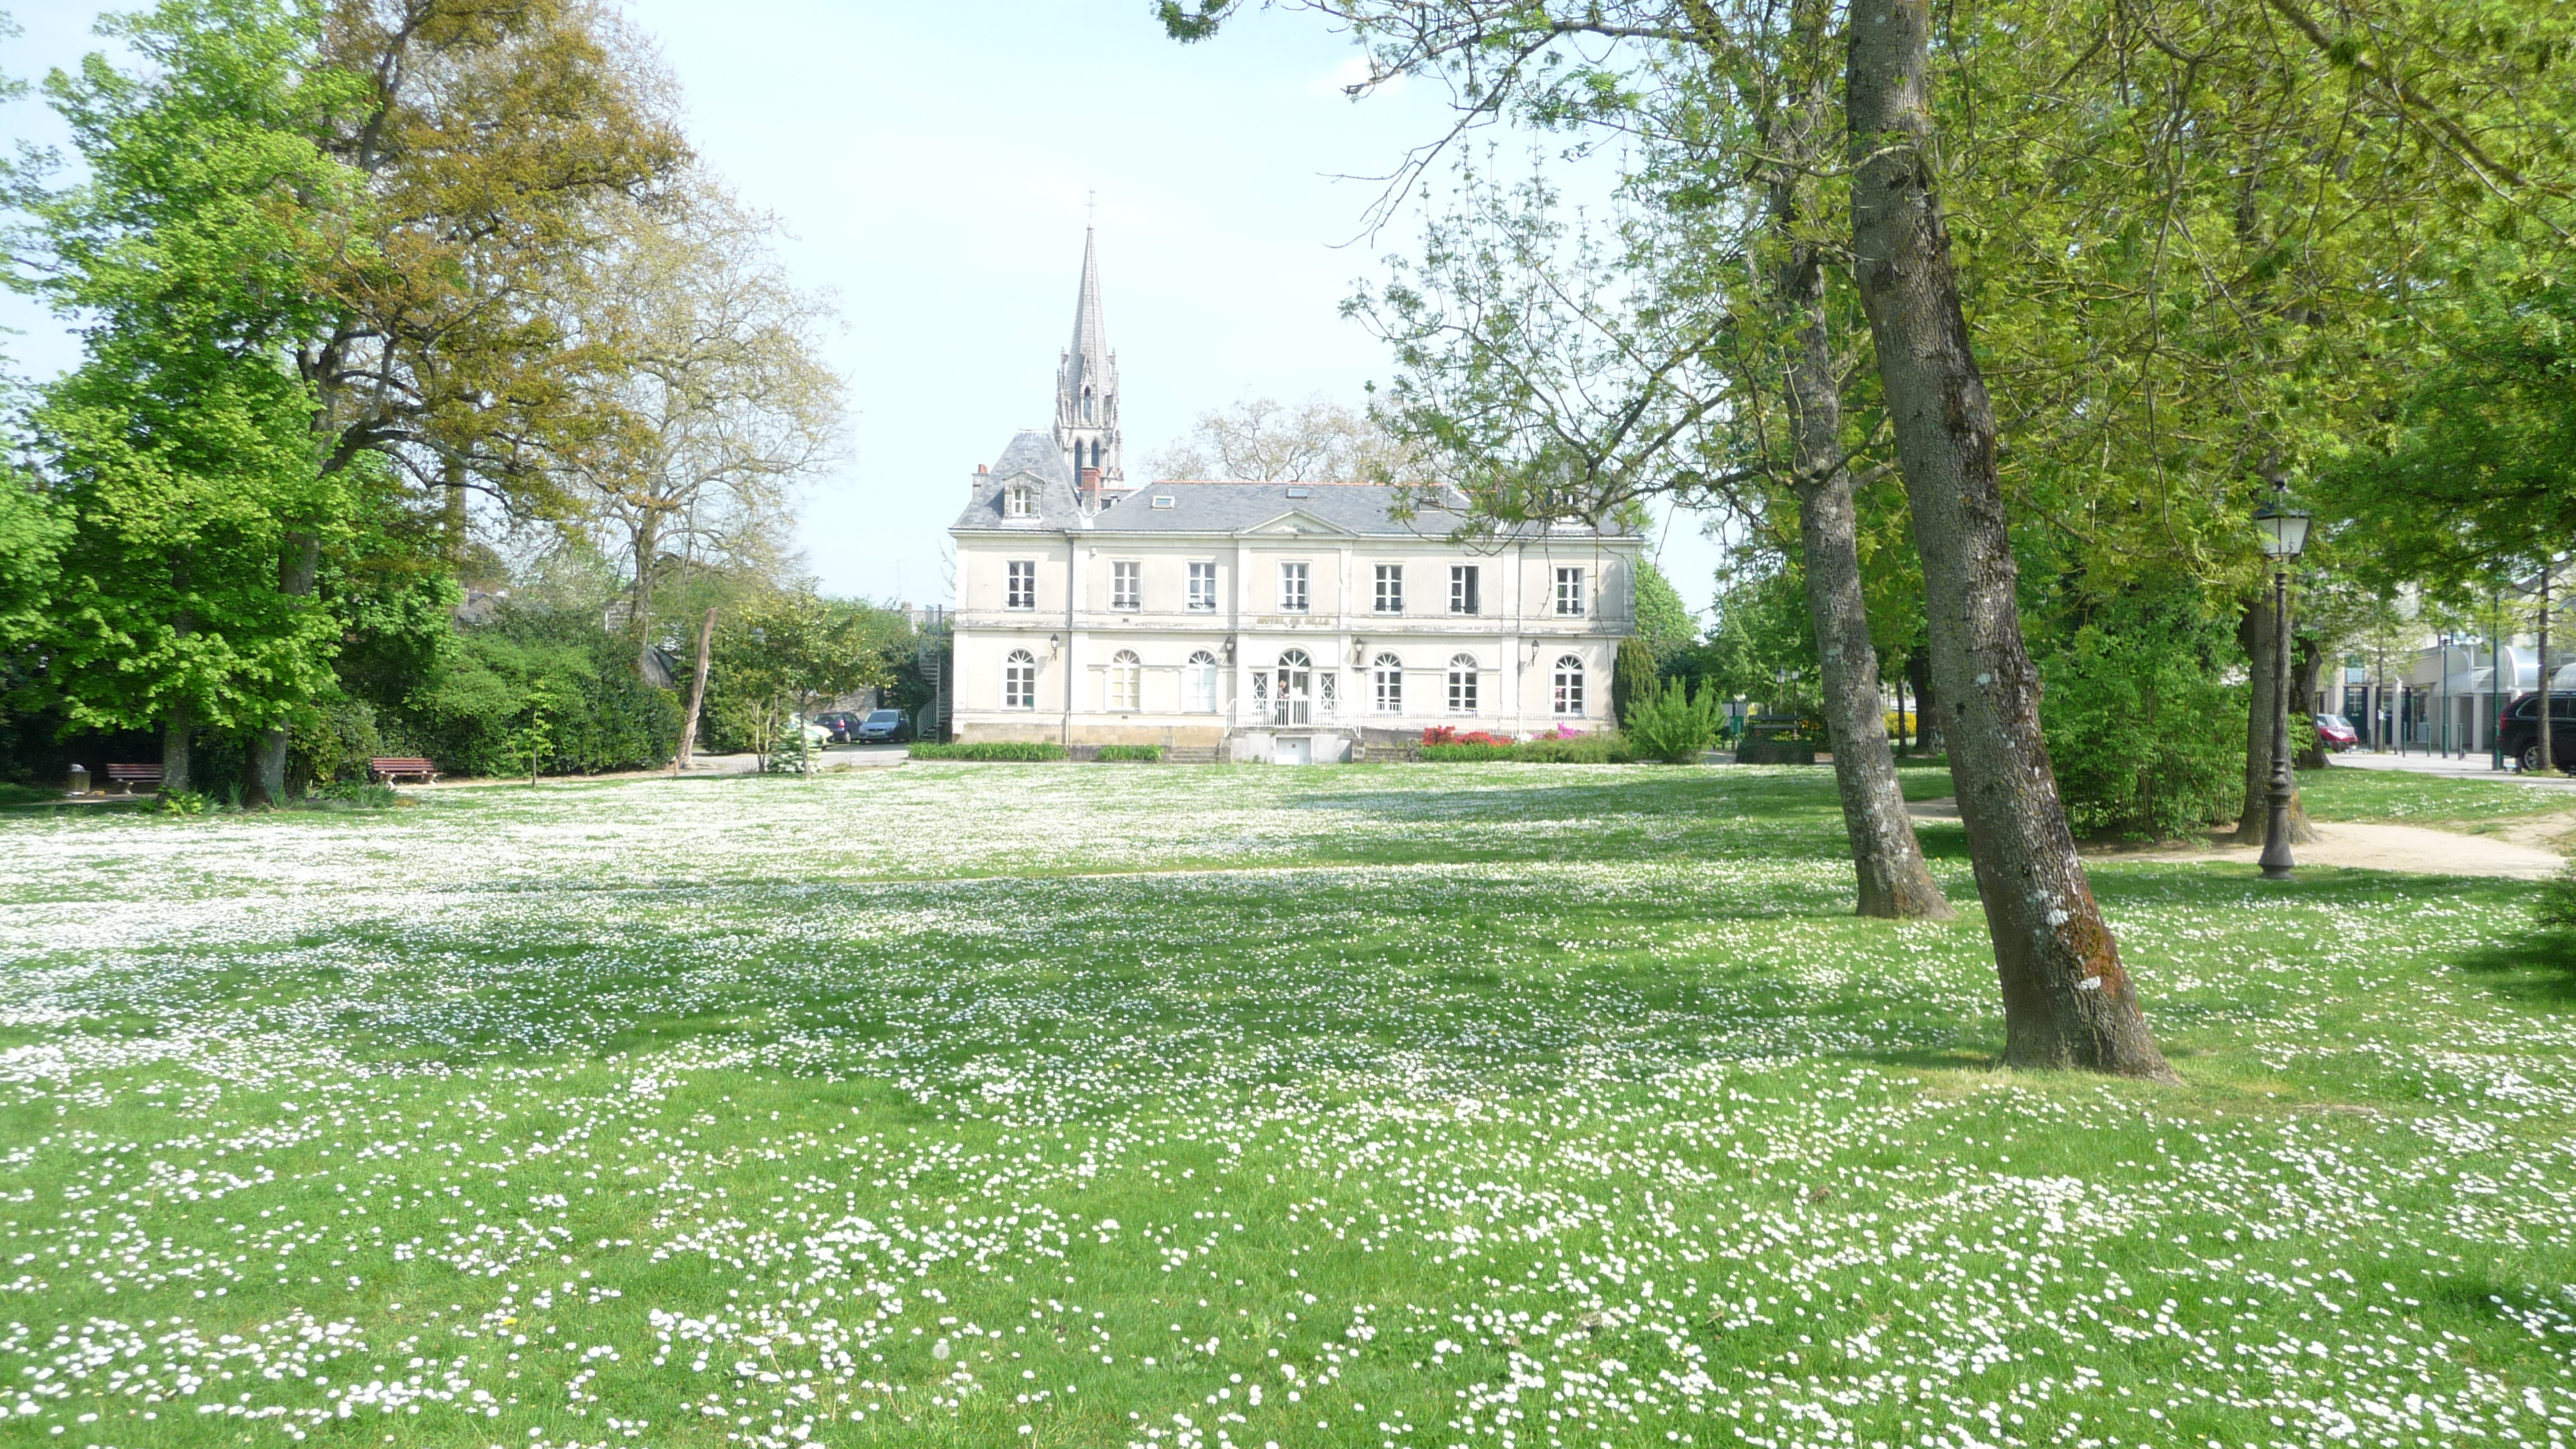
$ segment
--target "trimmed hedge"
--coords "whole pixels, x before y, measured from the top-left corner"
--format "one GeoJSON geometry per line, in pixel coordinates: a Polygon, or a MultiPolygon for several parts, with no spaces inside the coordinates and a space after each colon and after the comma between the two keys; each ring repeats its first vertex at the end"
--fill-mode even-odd
{"type": "Polygon", "coordinates": [[[1098,751],[1094,759],[1103,762],[1159,762],[1163,756],[1160,745],[1103,745],[1098,751]]]}
{"type": "Polygon", "coordinates": [[[1006,761],[1059,761],[1067,759],[1067,752],[1061,744],[1042,742],[1014,742],[989,741],[947,744],[916,742],[910,747],[909,758],[928,760],[1006,761]]]}
{"type": "Polygon", "coordinates": [[[1493,761],[1539,763],[1592,764],[1635,762],[1636,754],[1624,738],[1610,733],[1570,737],[1546,738],[1517,743],[1486,740],[1426,743],[1419,748],[1419,758],[1426,762],[1472,763],[1493,761]]]}

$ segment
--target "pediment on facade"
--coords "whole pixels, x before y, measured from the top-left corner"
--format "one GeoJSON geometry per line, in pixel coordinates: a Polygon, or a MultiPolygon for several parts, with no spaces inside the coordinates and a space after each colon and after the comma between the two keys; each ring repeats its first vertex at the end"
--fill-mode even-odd
{"type": "Polygon", "coordinates": [[[1238,536],[1251,537],[1322,536],[1345,537],[1358,537],[1353,530],[1301,509],[1292,509],[1238,531],[1238,536]]]}

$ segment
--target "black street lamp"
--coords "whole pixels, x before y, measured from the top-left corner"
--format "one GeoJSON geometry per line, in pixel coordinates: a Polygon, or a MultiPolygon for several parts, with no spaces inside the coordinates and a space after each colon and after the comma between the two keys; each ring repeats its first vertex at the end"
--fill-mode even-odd
{"type": "Polygon", "coordinates": [[[2272,762],[2265,844],[2259,861],[2263,879],[2290,880],[2294,863],[2290,846],[2289,812],[2292,794],[2291,755],[2287,726],[2290,648],[2286,591],[2287,569],[2303,550],[2311,514],[2288,506],[2286,484],[2275,484],[2273,498],[2253,514],[2260,546],[2275,568],[2275,645],[2273,663],[2275,704],[2272,725],[2272,762]]]}

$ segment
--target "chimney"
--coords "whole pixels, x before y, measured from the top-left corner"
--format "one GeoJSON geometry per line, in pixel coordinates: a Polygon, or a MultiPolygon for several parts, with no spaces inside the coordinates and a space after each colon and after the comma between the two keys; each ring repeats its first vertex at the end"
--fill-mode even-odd
{"type": "Polygon", "coordinates": [[[980,475],[985,474],[989,471],[987,465],[979,463],[975,471],[980,475]]]}
{"type": "Polygon", "coordinates": [[[1080,487],[1087,500],[1095,508],[1099,501],[1102,470],[1096,467],[1087,467],[1080,470],[1080,487]]]}

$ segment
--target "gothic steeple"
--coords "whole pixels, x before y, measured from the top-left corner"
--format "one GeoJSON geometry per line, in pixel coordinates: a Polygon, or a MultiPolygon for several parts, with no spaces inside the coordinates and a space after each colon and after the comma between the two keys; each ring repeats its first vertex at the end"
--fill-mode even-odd
{"type": "Polygon", "coordinates": [[[1094,233],[1088,227],[1072,341],[1060,362],[1054,434],[1077,481],[1086,493],[1123,486],[1118,413],[1119,393],[1115,354],[1106,346],[1094,233]]]}

